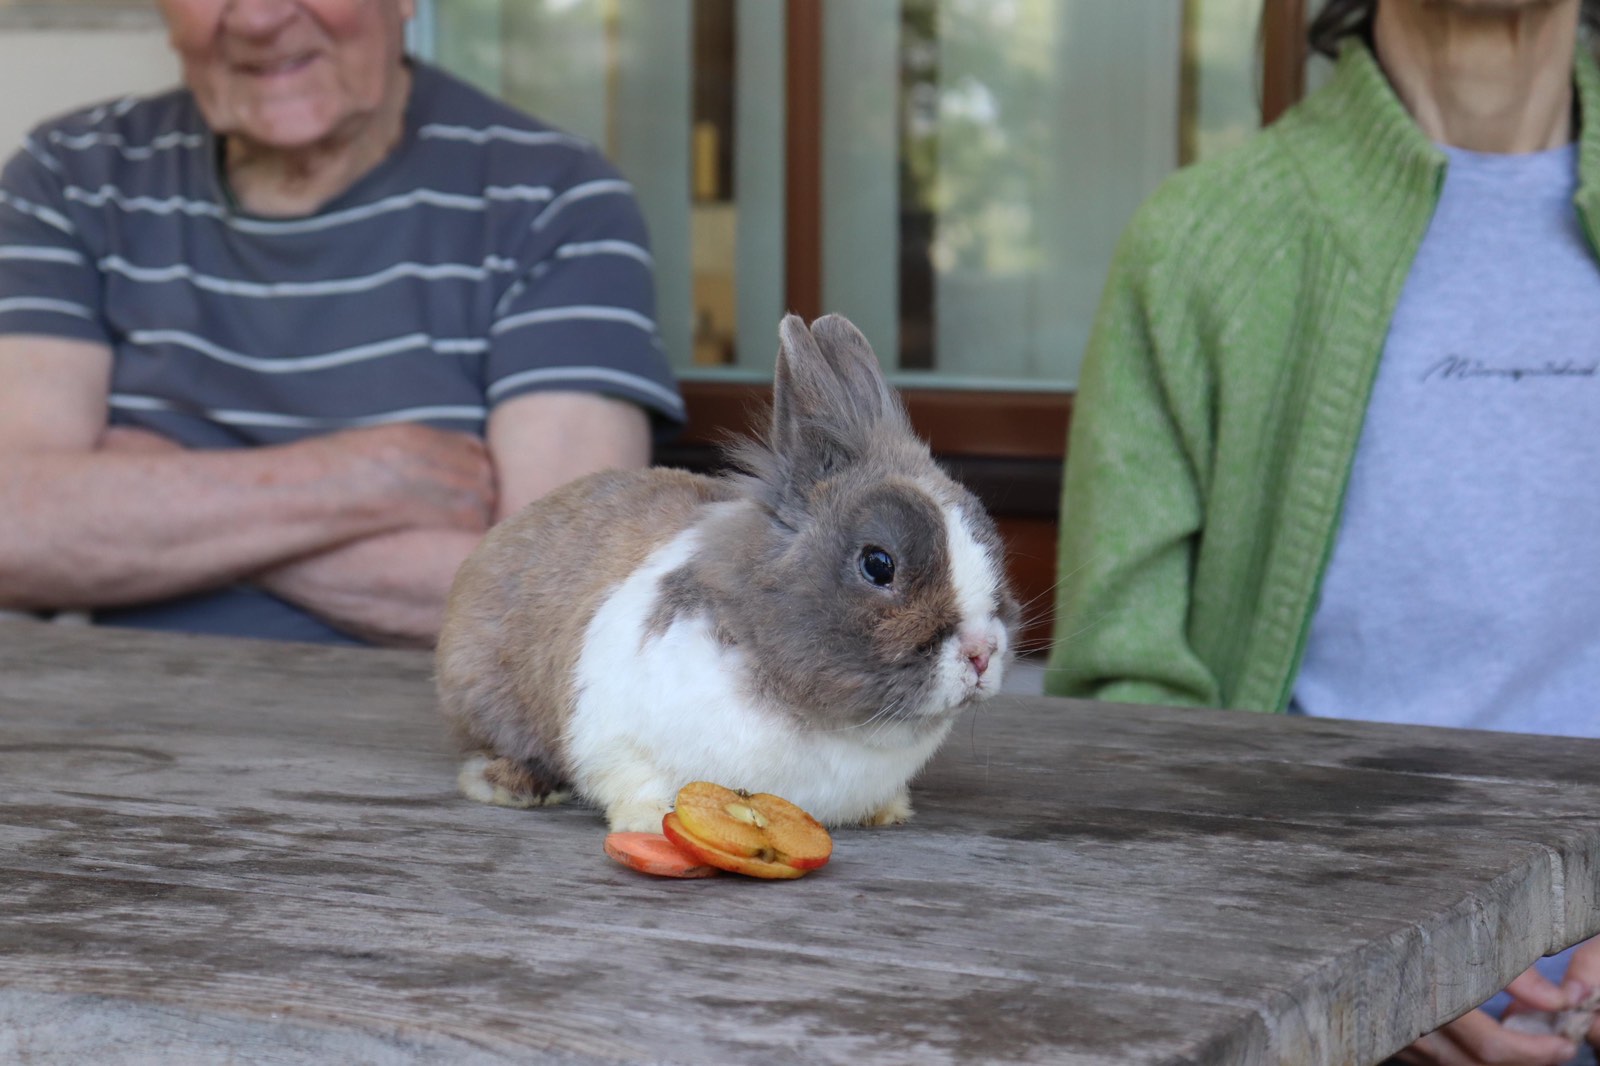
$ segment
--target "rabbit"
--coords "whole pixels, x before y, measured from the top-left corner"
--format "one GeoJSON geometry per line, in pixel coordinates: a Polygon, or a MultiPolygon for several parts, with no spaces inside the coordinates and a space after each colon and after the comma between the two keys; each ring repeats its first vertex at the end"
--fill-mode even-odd
{"type": "Polygon", "coordinates": [[[603,809],[611,831],[658,831],[680,787],[694,779],[783,796],[830,826],[899,824],[912,815],[908,783],[939,747],[962,709],[1000,690],[1020,611],[1005,576],[1002,541],[980,502],[937,467],[881,372],[866,338],[843,316],[823,316],[810,327],[791,314],[783,319],[767,438],[736,442],[728,455],[737,471],[714,478],[668,468],[597,473],[556,490],[493,528],[457,572],[436,651],[436,685],[441,708],[468,754],[457,783],[478,802],[530,808],[575,796],[603,809]]]}

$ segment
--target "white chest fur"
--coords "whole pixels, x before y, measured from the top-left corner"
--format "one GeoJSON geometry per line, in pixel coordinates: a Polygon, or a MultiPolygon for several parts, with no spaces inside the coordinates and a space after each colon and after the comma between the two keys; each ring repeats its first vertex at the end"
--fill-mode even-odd
{"type": "Polygon", "coordinates": [[[613,829],[656,829],[680,786],[695,779],[783,796],[830,825],[857,821],[889,805],[948,733],[950,720],[932,728],[866,726],[832,732],[807,731],[780,709],[756,704],[744,686],[740,649],[721,646],[704,616],[679,617],[660,635],[645,635],[663,577],[683,564],[695,550],[699,534],[691,528],[665,545],[608,597],[590,624],[576,671],[576,705],[568,740],[577,792],[606,809],[613,829]]]}

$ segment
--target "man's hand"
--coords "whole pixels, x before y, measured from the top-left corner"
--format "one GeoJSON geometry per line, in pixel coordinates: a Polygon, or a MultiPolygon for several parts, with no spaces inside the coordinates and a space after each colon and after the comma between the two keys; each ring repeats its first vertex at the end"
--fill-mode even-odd
{"type": "MultiPolygon", "coordinates": [[[[1396,1055],[1396,1060],[1411,1066],[1561,1066],[1577,1054],[1578,1046],[1562,1037],[1515,1032],[1481,1010],[1475,1010],[1424,1036],[1396,1055]]],[[[1571,982],[1564,988],[1557,987],[1531,967],[1511,982],[1506,989],[1516,1004],[1531,1010],[1560,1011],[1575,1005],[1582,995],[1574,995],[1571,982]]],[[[1600,964],[1599,956],[1592,961],[1600,964]]]]}
{"type": "MultiPolygon", "coordinates": [[[[497,407],[489,422],[488,441],[497,476],[475,468],[479,452],[449,454],[447,445],[458,442],[433,440],[425,430],[420,437],[361,440],[359,446],[397,449],[386,461],[396,467],[389,473],[399,477],[434,477],[437,469],[457,469],[461,489],[498,487],[492,520],[505,517],[551,489],[595,470],[644,466],[649,460],[649,422],[643,411],[629,403],[587,393],[539,392],[510,399],[497,407]]],[[[436,639],[452,578],[491,520],[490,515],[464,507],[465,524],[407,530],[356,541],[260,572],[254,578],[265,589],[314,613],[340,629],[377,644],[427,647],[436,639]]],[[[436,478],[435,489],[447,488],[451,478],[436,478]]],[[[329,446],[355,434],[328,437],[329,446]]]]}
{"type": "MultiPolygon", "coordinates": [[[[476,439],[414,425],[347,431],[317,439],[316,447],[362,457],[374,467],[364,475],[394,483],[394,492],[423,501],[417,516],[434,524],[364,538],[262,570],[252,579],[263,588],[315,612],[331,624],[371,643],[392,646],[430,647],[442,621],[443,596],[459,563],[485,530],[493,504],[486,494],[493,491],[488,452],[476,439]]],[[[144,428],[109,427],[98,441],[97,450],[143,456],[183,451],[179,444],[144,428]]]]}
{"type": "Polygon", "coordinates": [[[402,528],[450,530],[481,534],[487,529],[494,514],[496,498],[494,471],[486,444],[471,435],[407,423],[343,431],[306,439],[288,447],[306,449],[325,456],[330,468],[380,488],[379,497],[400,502],[408,519],[402,528]]]}
{"type": "Polygon", "coordinates": [[[393,646],[431,647],[442,621],[443,605],[456,569],[487,529],[496,510],[494,471],[486,446],[476,438],[412,424],[349,431],[307,441],[306,445],[361,458],[363,475],[389,487],[382,495],[405,499],[414,512],[410,527],[357,540],[265,569],[252,578],[259,586],[317,615],[336,627],[371,643],[393,646]]]}

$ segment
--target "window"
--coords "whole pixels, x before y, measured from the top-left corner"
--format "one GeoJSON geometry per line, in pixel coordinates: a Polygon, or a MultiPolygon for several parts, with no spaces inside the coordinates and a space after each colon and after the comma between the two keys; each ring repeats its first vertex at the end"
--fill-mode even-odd
{"type": "Polygon", "coordinates": [[[416,41],[439,63],[527,110],[598,142],[636,186],[652,231],[663,339],[683,380],[693,425],[666,459],[697,466],[725,429],[739,428],[766,391],[782,312],[844,312],[868,335],[937,453],[991,505],[1008,539],[1019,586],[1041,614],[1053,584],[1054,522],[1072,386],[1114,244],[1133,209],[1174,168],[1236,145],[1298,94],[1304,7],[1297,1],[1230,0],[511,0],[430,0],[419,14],[416,41]]]}

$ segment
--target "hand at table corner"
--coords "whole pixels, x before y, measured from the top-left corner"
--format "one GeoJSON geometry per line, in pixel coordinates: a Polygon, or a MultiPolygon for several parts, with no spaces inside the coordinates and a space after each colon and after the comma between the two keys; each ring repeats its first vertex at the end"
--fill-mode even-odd
{"type": "MultiPolygon", "coordinates": [[[[1414,1066],[1562,1066],[1577,1055],[1578,1048],[1573,1042],[1557,1036],[1522,1033],[1507,1028],[1483,1010],[1474,1010],[1439,1029],[1420,1038],[1395,1056],[1396,1061],[1414,1066]]],[[[1532,1010],[1559,1011],[1575,1004],[1576,998],[1531,968],[1510,982],[1506,990],[1517,1004],[1532,1010]]]]}
{"type": "MultiPolygon", "coordinates": [[[[1568,993],[1578,998],[1590,997],[1600,986],[1600,937],[1595,937],[1577,946],[1572,957],[1563,985],[1568,993]]],[[[1600,1014],[1597,1015],[1588,1032],[1586,1040],[1592,1046],[1600,1049],[1600,1014]]]]}

